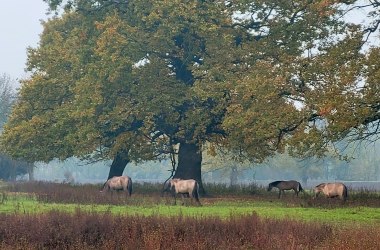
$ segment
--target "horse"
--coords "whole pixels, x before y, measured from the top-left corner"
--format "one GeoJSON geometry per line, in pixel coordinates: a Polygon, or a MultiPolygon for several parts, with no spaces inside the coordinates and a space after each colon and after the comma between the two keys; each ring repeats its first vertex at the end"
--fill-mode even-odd
{"type": "Polygon", "coordinates": [[[132,194],[132,179],[128,176],[114,176],[106,181],[103,186],[101,191],[99,192],[114,191],[112,190],[118,191],[123,190],[121,191],[125,191],[127,195],[131,196],[132,194]]]}
{"type": "Polygon", "coordinates": [[[195,201],[199,204],[197,205],[201,205],[199,199],[199,185],[197,181],[193,179],[189,179],[185,180],[177,178],[173,178],[165,183],[163,188],[162,195],[166,192],[170,192],[174,198],[174,205],[176,205],[176,197],[179,193],[182,197],[182,206],[184,203],[184,197],[191,197],[192,201],[195,199],[195,201]]]}
{"type": "Polygon", "coordinates": [[[319,194],[321,192],[329,198],[331,198],[338,197],[344,201],[346,201],[346,200],[348,196],[347,188],[343,183],[337,182],[335,183],[322,183],[318,185],[314,188],[315,195],[314,198],[317,198],[319,194]]]}
{"type": "Polygon", "coordinates": [[[275,187],[279,189],[279,193],[278,198],[280,198],[282,193],[284,193],[284,190],[294,190],[295,193],[298,198],[298,192],[304,191],[301,185],[298,181],[292,180],[288,181],[276,181],[269,183],[267,190],[267,191],[271,191],[273,187],[275,187]]]}

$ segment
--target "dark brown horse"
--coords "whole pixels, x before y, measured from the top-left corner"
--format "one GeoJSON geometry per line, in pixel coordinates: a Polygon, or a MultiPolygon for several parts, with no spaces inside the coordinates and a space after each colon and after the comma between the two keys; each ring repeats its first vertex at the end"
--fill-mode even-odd
{"type": "Polygon", "coordinates": [[[176,178],[172,178],[174,179],[169,180],[165,183],[164,188],[162,192],[162,194],[165,192],[170,192],[174,198],[174,204],[176,204],[176,197],[179,193],[182,197],[182,204],[184,204],[184,197],[191,197],[192,201],[194,198],[198,205],[201,205],[199,199],[199,185],[197,181],[192,179],[185,180],[176,178]]]}
{"type": "Polygon", "coordinates": [[[299,192],[304,191],[301,185],[298,181],[292,180],[289,181],[276,181],[269,183],[267,191],[271,191],[273,187],[277,188],[279,189],[279,193],[278,198],[280,198],[282,193],[284,193],[284,190],[294,190],[294,191],[297,197],[299,192]]]}
{"type": "Polygon", "coordinates": [[[324,193],[326,197],[331,198],[338,197],[344,201],[346,201],[346,200],[348,196],[347,188],[343,183],[337,182],[335,183],[322,183],[318,185],[314,188],[315,196],[314,198],[318,197],[319,193],[324,193]]]}
{"type": "Polygon", "coordinates": [[[101,192],[112,191],[121,191],[119,190],[125,191],[130,197],[132,194],[132,179],[128,176],[114,176],[106,181],[104,184],[102,189],[101,192]]]}

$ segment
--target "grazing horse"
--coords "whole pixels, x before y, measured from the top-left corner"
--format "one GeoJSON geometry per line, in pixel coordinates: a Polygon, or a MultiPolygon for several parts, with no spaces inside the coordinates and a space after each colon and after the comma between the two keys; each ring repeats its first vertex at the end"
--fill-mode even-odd
{"type": "Polygon", "coordinates": [[[284,190],[294,190],[294,191],[297,197],[299,192],[304,191],[300,183],[294,180],[289,180],[291,181],[276,181],[269,183],[267,191],[271,191],[273,187],[275,187],[279,189],[279,193],[278,198],[280,198],[282,193],[284,193],[284,190]]]}
{"type": "Polygon", "coordinates": [[[106,181],[104,184],[102,189],[101,192],[112,191],[114,190],[117,191],[123,190],[124,191],[130,196],[132,195],[132,179],[128,176],[114,176],[106,181]]]}
{"type": "Polygon", "coordinates": [[[322,183],[318,185],[314,188],[315,196],[314,198],[318,197],[319,193],[323,193],[329,198],[331,198],[338,197],[344,201],[346,201],[348,195],[347,188],[343,183],[337,182],[335,183],[322,183]]]}
{"type": "Polygon", "coordinates": [[[199,205],[201,205],[199,199],[199,185],[197,181],[192,179],[185,180],[177,178],[173,178],[165,183],[164,186],[164,190],[163,188],[162,194],[165,192],[170,192],[174,198],[174,204],[176,204],[176,198],[177,194],[181,194],[182,196],[182,206],[184,203],[184,197],[191,197],[192,201],[194,198],[198,204],[199,205]]]}

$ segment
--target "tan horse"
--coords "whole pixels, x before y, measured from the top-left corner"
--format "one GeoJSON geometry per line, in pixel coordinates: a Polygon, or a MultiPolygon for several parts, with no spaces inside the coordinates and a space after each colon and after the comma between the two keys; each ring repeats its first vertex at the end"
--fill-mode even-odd
{"type": "Polygon", "coordinates": [[[314,198],[318,197],[319,193],[325,193],[323,194],[327,196],[325,197],[331,198],[338,197],[344,201],[346,201],[348,195],[347,188],[343,183],[338,182],[336,183],[322,183],[318,185],[314,188],[315,196],[314,198]]]}
{"type": "Polygon", "coordinates": [[[125,191],[130,197],[132,194],[132,179],[128,176],[114,176],[106,181],[104,184],[102,189],[101,192],[112,191],[121,191],[119,190],[125,191]]]}
{"type": "Polygon", "coordinates": [[[165,183],[164,188],[162,192],[162,194],[165,192],[170,192],[174,198],[174,204],[176,204],[176,198],[177,194],[181,194],[182,196],[182,204],[184,204],[184,197],[191,197],[192,201],[194,198],[198,205],[201,205],[199,199],[199,185],[197,181],[192,179],[185,180],[177,178],[173,178],[165,183]]]}
{"type": "Polygon", "coordinates": [[[294,190],[294,191],[297,197],[299,193],[299,192],[304,191],[301,185],[298,181],[292,180],[288,181],[276,181],[269,183],[267,191],[271,191],[273,187],[277,188],[279,189],[279,193],[278,198],[279,198],[282,196],[280,195],[284,193],[284,190],[294,190]]]}

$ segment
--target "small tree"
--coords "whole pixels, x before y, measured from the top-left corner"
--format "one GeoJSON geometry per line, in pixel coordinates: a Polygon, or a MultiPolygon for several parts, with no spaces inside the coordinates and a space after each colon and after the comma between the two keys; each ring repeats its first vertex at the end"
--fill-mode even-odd
{"type": "Polygon", "coordinates": [[[0,133],[2,130],[2,128],[6,121],[11,111],[11,108],[15,98],[15,93],[11,85],[12,81],[9,75],[5,74],[4,74],[0,76],[0,133]]]}
{"type": "MultiPolygon", "coordinates": [[[[12,85],[14,80],[11,79],[10,76],[4,73],[0,77],[0,135],[3,129],[3,125],[6,123],[11,112],[12,107],[16,98],[16,93],[12,85]]],[[[17,176],[26,174],[28,173],[30,179],[33,179],[33,164],[21,161],[17,161],[11,158],[2,152],[0,147],[0,178],[7,180],[14,180],[17,176]]]]}

